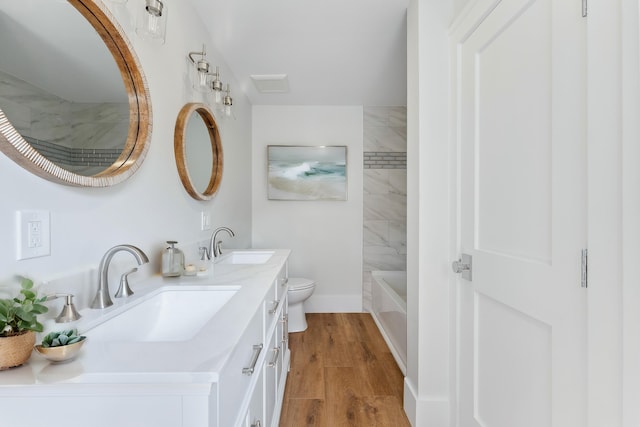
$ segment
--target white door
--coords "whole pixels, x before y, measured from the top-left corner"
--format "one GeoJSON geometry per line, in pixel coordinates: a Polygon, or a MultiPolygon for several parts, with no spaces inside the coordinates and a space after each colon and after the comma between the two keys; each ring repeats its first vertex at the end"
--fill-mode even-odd
{"type": "Polygon", "coordinates": [[[480,0],[452,33],[456,83],[456,128],[459,184],[458,203],[459,252],[472,255],[472,281],[457,279],[458,425],[464,427],[586,427],[586,290],[581,288],[580,255],[586,241],[585,25],[578,0],[480,0]]]}

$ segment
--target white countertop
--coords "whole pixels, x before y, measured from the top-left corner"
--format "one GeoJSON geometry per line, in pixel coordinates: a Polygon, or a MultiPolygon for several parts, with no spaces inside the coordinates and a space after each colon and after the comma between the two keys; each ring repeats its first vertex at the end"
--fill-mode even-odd
{"type": "MultiPolygon", "coordinates": [[[[157,276],[131,286],[134,292],[133,296],[123,299],[114,299],[114,305],[104,310],[85,309],[80,311],[82,318],[72,324],[58,324],[58,330],[76,327],[87,336],[87,341],[76,358],[70,362],[55,364],[51,363],[35,352],[25,365],[0,372],[0,396],[12,396],[46,394],[51,385],[74,394],[78,389],[70,384],[82,384],[88,387],[110,384],[129,384],[133,387],[145,387],[162,384],[170,385],[174,392],[197,391],[198,386],[208,388],[218,380],[218,376],[256,311],[260,309],[263,299],[290,254],[290,250],[274,250],[273,256],[264,264],[237,265],[217,263],[208,277],[186,276],[174,278],[164,278],[157,276]],[[176,342],[124,342],[92,340],[90,332],[84,333],[88,326],[95,325],[99,316],[107,316],[166,286],[193,286],[239,286],[239,290],[206,324],[201,331],[188,341],[176,342]]],[[[96,283],[87,287],[88,292],[95,293],[96,283]]]]}

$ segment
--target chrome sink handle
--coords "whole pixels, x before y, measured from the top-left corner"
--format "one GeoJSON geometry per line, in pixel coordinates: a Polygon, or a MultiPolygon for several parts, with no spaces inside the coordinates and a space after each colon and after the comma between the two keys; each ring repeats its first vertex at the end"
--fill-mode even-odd
{"type": "Polygon", "coordinates": [[[55,319],[55,323],[65,323],[73,321],[78,320],[81,316],[77,311],[73,303],[74,294],[57,293],[48,295],[46,297],[46,301],[50,301],[59,298],[65,298],[65,304],[61,312],[55,319]]]}
{"type": "Polygon", "coordinates": [[[115,295],[116,298],[128,297],[134,294],[129,285],[128,280],[128,276],[133,273],[138,271],[138,267],[135,267],[123,274],[122,274],[119,287],[115,295]]]}

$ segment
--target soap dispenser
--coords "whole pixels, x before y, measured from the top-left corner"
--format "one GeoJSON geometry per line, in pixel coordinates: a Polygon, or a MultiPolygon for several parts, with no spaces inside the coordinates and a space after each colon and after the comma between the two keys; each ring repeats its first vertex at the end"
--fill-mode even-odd
{"type": "Polygon", "coordinates": [[[182,275],[184,268],[184,253],[179,249],[174,246],[179,242],[175,241],[166,241],[170,246],[165,249],[162,254],[162,275],[165,277],[176,277],[182,275]]]}

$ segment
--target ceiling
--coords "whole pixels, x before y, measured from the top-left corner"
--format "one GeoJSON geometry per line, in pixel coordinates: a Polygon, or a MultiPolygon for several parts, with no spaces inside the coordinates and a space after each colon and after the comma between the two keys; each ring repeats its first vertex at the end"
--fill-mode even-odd
{"type": "MultiPolygon", "coordinates": [[[[409,0],[327,0],[321,1],[297,0],[191,0],[195,6],[212,36],[216,49],[221,53],[244,92],[254,104],[283,105],[337,105],[406,106],[406,10],[409,0]],[[287,74],[289,89],[287,93],[258,93],[250,75],[274,75],[287,74]]],[[[239,88],[232,88],[232,93],[239,88]]]]}

